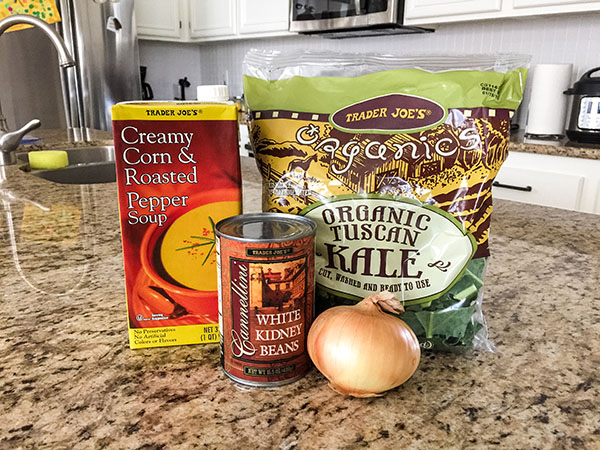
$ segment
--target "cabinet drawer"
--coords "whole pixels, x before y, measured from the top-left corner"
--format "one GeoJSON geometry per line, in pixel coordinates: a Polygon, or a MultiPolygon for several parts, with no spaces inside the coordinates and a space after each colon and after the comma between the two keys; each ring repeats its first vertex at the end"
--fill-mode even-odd
{"type": "Polygon", "coordinates": [[[574,210],[579,210],[584,180],[583,176],[555,172],[516,168],[508,166],[503,166],[500,171],[494,183],[493,196],[497,198],[565,209],[574,210]]]}

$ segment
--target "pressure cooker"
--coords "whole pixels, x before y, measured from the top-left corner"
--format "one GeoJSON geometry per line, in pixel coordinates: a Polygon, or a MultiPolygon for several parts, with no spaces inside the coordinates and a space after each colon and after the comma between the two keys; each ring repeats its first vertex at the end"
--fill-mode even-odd
{"type": "Polygon", "coordinates": [[[600,66],[588,71],[569,89],[563,93],[573,96],[573,100],[569,124],[566,133],[568,137],[571,141],[586,143],[596,143],[600,144],[600,76],[591,77],[594,72],[600,72],[600,66]]]}

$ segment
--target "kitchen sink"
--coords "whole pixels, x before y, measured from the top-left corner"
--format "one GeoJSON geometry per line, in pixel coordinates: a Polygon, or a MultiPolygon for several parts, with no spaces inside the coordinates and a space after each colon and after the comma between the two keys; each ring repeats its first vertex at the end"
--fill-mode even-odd
{"type": "Polygon", "coordinates": [[[95,146],[93,147],[80,147],[65,149],[55,149],[66,151],[68,156],[69,165],[63,168],[48,170],[35,170],[30,168],[27,153],[21,153],[17,155],[18,162],[22,164],[20,169],[30,174],[49,181],[62,184],[84,184],[107,183],[116,181],[114,146],[95,146]]]}

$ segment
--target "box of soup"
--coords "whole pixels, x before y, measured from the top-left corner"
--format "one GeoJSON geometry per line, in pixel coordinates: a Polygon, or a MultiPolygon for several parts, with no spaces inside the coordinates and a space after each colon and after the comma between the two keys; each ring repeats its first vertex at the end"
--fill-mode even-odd
{"type": "Polygon", "coordinates": [[[238,145],[237,108],[234,104],[189,102],[124,102],[112,107],[119,208],[124,262],[130,348],[139,348],[215,342],[219,341],[216,247],[214,227],[219,220],[241,213],[241,177],[238,145]]]}

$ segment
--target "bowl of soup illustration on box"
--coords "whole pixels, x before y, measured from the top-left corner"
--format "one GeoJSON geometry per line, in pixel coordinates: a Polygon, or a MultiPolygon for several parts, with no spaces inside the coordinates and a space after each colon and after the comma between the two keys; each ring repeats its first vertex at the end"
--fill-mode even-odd
{"type": "MultiPolygon", "coordinates": [[[[239,210],[239,191],[232,189],[217,190],[199,193],[189,199],[191,209],[182,213],[169,215],[169,220],[160,228],[156,223],[147,229],[140,248],[140,258],[142,267],[135,284],[135,295],[142,305],[154,314],[162,314],[168,317],[190,315],[193,323],[215,323],[218,319],[218,309],[215,300],[217,292],[216,246],[214,225],[222,219],[237,214],[239,210]]],[[[164,321],[160,325],[168,325],[164,321]]]]}

